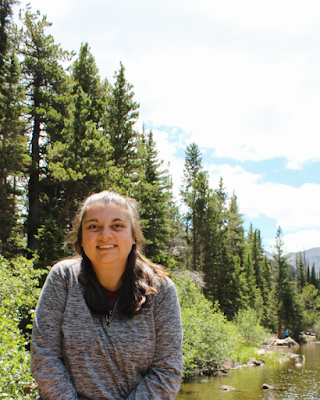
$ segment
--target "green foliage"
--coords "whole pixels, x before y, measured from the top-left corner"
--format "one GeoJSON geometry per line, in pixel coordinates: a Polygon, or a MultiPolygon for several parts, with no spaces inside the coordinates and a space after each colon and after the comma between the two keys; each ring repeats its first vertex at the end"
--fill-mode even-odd
{"type": "MultiPolygon", "coordinates": [[[[187,206],[187,211],[184,217],[186,228],[187,242],[192,248],[192,270],[203,269],[203,239],[205,226],[204,221],[205,211],[209,193],[208,192],[208,174],[203,171],[201,153],[199,147],[194,143],[193,143],[187,147],[186,152],[184,168],[184,174],[180,191],[183,203],[187,206]],[[200,268],[196,265],[200,263],[200,268]]],[[[187,258],[187,266],[189,262],[187,258]]]]}
{"type": "Polygon", "coordinates": [[[58,228],[57,224],[54,218],[51,216],[45,220],[45,224],[38,229],[38,233],[37,237],[38,241],[38,247],[36,251],[35,250],[36,260],[37,260],[35,266],[37,268],[45,269],[52,266],[56,262],[60,260],[68,255],[67,251],[63,247],[63,243],[65,236],[64,230],[58,228]]]}
{"type": "Polygon", "coordinates": [[[170,237],[169,205],[171,184],[168,176],[168,172],[162,168],[162,163],[158,159],[158,154],[152,132],[146,133],[144,131],[138,143],[138,152],[137,156],[138,166],[137,174],[136,178],[137,184],[131,186],[130,194],[139,202],[140,208],[140,215],[146,240],[146,247],[145,252],[146,256],[155,262],[174,269],[174,259],[169,257],[168,252],[170,237]]]}
{"type": "Polygon", "coordinates": [[[39,280],[43,272],[39,270],[33,270],[33,262],[22,257],[9,261],[0,256],[0,328],[1,332],[0,347],[0,396],[6,398],[31,399],[35,399],[37,394],[35,389],[36,385],[31,375],[30,366],[30,355],[25,349],[27,341],[18,327],[22,318],[33,312],[41,290],[38,288],[39,280]]]}
{"type": "Polygon", "coordinates": [[[240,343],[240,336],[234,325],[228,321],[218,308],[217,304],[213,307],[211,302],[206,299],[188,276],[187,273],[175,275],[174,280],[176,284],[181,308],[184,335],[183,348],[183,370],[184,376],[195,374],[200,370],[209,366],[213,367],[229,358],[236,348],[238,348],[240,343]]]}
{"type": "Polygon", "coordinates": [[[284,245],[282,237],[282,231],[280,227],[278,227],[274,249],[273,257],[274,261],[275,274],[273,292],[274,305],[276,313],[276,322],[278,329],[278,335],[285,329],[289,329],[293,336],[298,340],[302,325],[302,308],[295,289],[295,284],[292,280],[291,267],[288,263],[288,258],[284,254],[284,245]]]}
{"type": "Polygon", "coordinates": [[[11,19],[12,12],[11,7],[17,2],[8,0],[10,1],[0,2],[0,228],[0,253],[6,256],[18,253],[21,248],[15,248],[13,245],[15,231],[19,225],[19,208],[20,196],[25,185],[23,180],[28,160],[27,149],[27,138],[24,132],[24,125],[22,118],[24,109],[23,104],[25,97],[24,89],[21,80],[21,69],[15,53],[13,43],[14,39],[11,33],[13,26],[11,19]]]}
{"type": "Polygon", "coordinates": [[[256,346],[261,345],[266,334],[264,328],[260,324],[260,320],[255,310],[251,308],[247,309],[243,309],[239,310],[235,317],[233,321],[237,327],[243,339],[244,344],[247,345],[256,346]]]}
{"type": "Polygon", "coordinates": [[[319,291],[313,284],[309,284],[303,287],[302,292],[300,296],[302,304],[303,310],[304,322],[305,328],[309,328],[319,323],[320,321],[320,302],[319,291]]]}
{"type": "Polygon", "coordinates": [[[300,252],[296,260],[296,285],[298,293],[302,293],[301,292],[306,285],[307,283],[306,270],[306,266],[304,261],[303,258],[302,252],[300,252]]]}
{"type": "Polygon", "coordinates": [[[88,43],[83,43],[81,46],[78,58],[74,62],[72,66],[72,77],[75,82],[73,89],[73,94],[77,93],[78,88],[81,87],[91,101],[90,112],[88,116],[88,119],[99,125],[106,109],[109,84],[108,84],[107,80],[102,83],[99,74],[98,76],[99,71],[95,61],[95,59],[90,50],[88,43]]]}
{"type": "Polygon", "coordinates": [[[28,172],[29,177],[28,186],[28,202],[29,206],[27,223],[28,239],[28,249],[34,251],[37,247],[37,230],[40,225],[40,199],[43,189],[40,184],[46,172],[41,161],[46,150],[47,143],[54,140],[61,132],[65,115],[65,106],[69,99],[69,80],[60,62],[70,60],[70,54],[62,50],[59,45],[55,44],[52,36],[46,34],[46,29],[51,26],[46,16],[40,17],[40,12],[32,14],[28,4],[25,13],[20,12],[20,19],[23,25],[21,29],[16,34],[19,39],[19,52],[23,57],[22,68],[25,84],[28,108],[26,118],[28,122],[27,130],[31,138],[31,149],[30,153],[31,159],[28,172]]]}
{"type": "Polygon", "coordinates": [[[59,200],[61,211],[59,217],[59,229],[67,225],[66,221],[70,221],[68,214],[71,204],[76,198],[79,203],[91,192],[102,190],[106,185],[109,174],[109,170],[113,168],[110,164],[109,160],[112,149],[107,138],[102,131],[97,129],[96,124],[88,118],[91,108],[91,101],[86,95],[80,86],[73,98],[73,103],[71,107],[70,118],[66,121],[66,125],[59,140],[47,146],[47,155],[46,160],[48,164],[49,176],[52,180],[60,183],[60,188],[61,196],[59,200]]]}
{"type": "Polygon", "coordinates": [[[115,73],[114,77],[116,80],[115,84],[112,86],[110,95],[108,99],[107,112],[104,121],[104,130],[109,139],[110,143],[113,148],[113,155],[114,165],[124,168],[125,173],[130,174],[132,166],[130,165],[135,158],[135,144],[137,135],[133,128],[134,125],[139,115],[138,109],[140,104],[133,100],[134,92],[132,91],[133,85],[128,82],[125,77],[125,68],[121,62],[120,64],[120,69],[115,73]]]}

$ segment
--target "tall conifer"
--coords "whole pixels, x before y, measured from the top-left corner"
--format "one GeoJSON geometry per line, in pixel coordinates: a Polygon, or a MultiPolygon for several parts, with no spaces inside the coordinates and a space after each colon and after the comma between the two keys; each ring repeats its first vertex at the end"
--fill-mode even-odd
{"type": "Polygon", "coordinates": [[[170,222],[168,217],[169,211],[170,190],[171,184],[167,171],[162,167],[162,163],[158,159],[158,153],[152,131],[148,133],[143,132],[142,136],[138,144],[138,152],[137,157],[139,161],[139,168],[137,172],[136,182],[131,187],[131,193],[139,203],[141,208],[141,218],[143,225],[146,242],[146,247],[145,252],[147,257],[151,258],[155,263],[162,263],[167,265],[168,253],[168,247],[170,240],[170,222]]]}
{"type": "Polygon", "coordinates": [[[37,231],[40,225],[40,203],[41,187],[40,189],[41,162],[45,147],[49,139],[47,129],[52,124],[54,126],[61,117],[57,103],[61,94],[65,92],[66,86],[66,77],[60,62],[69,58],[69,54],[61,49],[60,46],[55,44],[52,35],[45,35],[45,31],[51,24],[44,15],[40,20],[40,11],[33,15],[28,7],[26,12],[19,15],[23,25],[20,31],[20,40],[21,44],[20,51],[24,58],[23,63],[23,70],[28,100],[28,123],[29,134],[31,138],[31,164],[29,169],[28,198],[29,205],[27,226],[28,236],[28,249],[34,251],[37,247],[37,231]]]}
{"type": "Polygon", "coordinates": [[[298,293],[301,293],[303,289],[306,285],[307,284],[306,279],[306,267],[304,262],[302,253],[300,251],[296,259],[296,284],[298,293]]]}
{"type": "MultiPolygon", "coordinates": [[[[62,132],[60,140],[55,142],[47,147],[48,153],[46,159],[48,163],[49,173],[49,177],[59,183],[59,195],[57,199],[58,205],[59,215],[57,216],[59,229],[70,223],[75,211],[80,203],[86,198],[89,193],[95,192],[105,189],[107,182],[112,181],[113,168],[110,161],[112,149],[107,138],[102,131],[97,129],[95,123],[91,120],[87,121],[91,110],[91,100],[86,96],[81,87],[78,87],[77,93],[73,98],[74,103],[71,112],[70,118],[67,120],[65,129],[62,132]]],[[[111,184],[108,189],[112,189],[111,184]]]]}
{"type": "Polygon", "coordinates": [[[108,81],[101,82],[98,68],[96,64],[95,59],[90,50],[88,43],[81,44],[79,55],[77,59],[73,62],[72,69],[72,77],[74,81],[73,93],[76,94],[79,86],[82,88],[83,92],[87,95],[91,102],[90,111],[88,115],[88,120],[91,120],[99,126],[101,122],[102,118],[106,111],[108,91],[109,87],[108,81]]]}
{"type": "Polygon", "coordinates": [[[14,27],[12,21],[12,6],[17,1],[4,0],[0,0],[0,228],[0,253],[7,257],[14,253],[21,251],[19,244],[14,242],[18,224],[19,212],[17,207],[18,195],[22,193],[24,172],[28,158],[27,153],[27,138],[24,131],[24,125],[22,121],[23,106],[22,103],[25,98],[24,91],[21,80],[21,72],[14,48],[15,43],[14,38],[10,33],[14,27]]]}
{"type": "Polygon", "coordinates": [[[113,149],[113,155],[114,165],[117,167],[122,167],[126,175],[130,175],[132,166],[131,164],[136,156],[136,143],[139,135],[134,129],[134,125],[138,118],[139,114],[138,110],[139,104],[133,100],[134,94],[133,90],[133,85],[128,82],[125,77],[125,68],[121,62],[120,65],[120,69],[116,73],[114,77],[116,80],[115,84],[111,87],[110,95],[108,99],[107,112],[104,119],[104,129],[107,136],[113,149]]]}
{"type": "Polygon", "coordinates": [[[188,208],[187,214],[185,216],[187,236],[187,241],[192,244],[192,266],[193,270],[197,270],[197,257],[199,253],[197,246],[198,236],[197,212],[197,202],[199,198],[199,190],[201,186],[201,182],[207,185],[204,181],[204,179],[208,180],[203,174],[200,178],[200,174],[203,170],[201,153],[199,147],[194,143],[193,143],[187,147],[186,151],[185,160],[182,183],[180,194],[184,203],[188,208]],[[193,233],[190,239],[189,237],[189,232],[193,233]]]}
{"type": "Polygon", "coordinates": [[[289,328],[296,338],[298,338],[302,319],[302,310],[297,298],[297,296],[291,276],[291,267],[288,261],[288,257],[284,255],[284,243],[282,237],[282,231],[280,227],[278,227],[273,255],[275,272],[275,276],[273,292],[273,298],[275,303],[277,319],[278,335],[280,335],[283,330],[289,328]]]}

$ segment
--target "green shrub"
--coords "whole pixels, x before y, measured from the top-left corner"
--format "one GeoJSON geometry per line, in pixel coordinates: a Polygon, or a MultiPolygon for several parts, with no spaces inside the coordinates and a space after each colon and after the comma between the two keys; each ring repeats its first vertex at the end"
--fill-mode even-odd
{"type": "Polygon", "coordinates": [[[243,309],[239,310],[234,319],[233,322],[238,329],[242,337],[243,344],[246,345],[256,346],[261,345],[265,337],[266,333],[264,329],[260,324],[260,320],[257,315],[256,311],[250,308],[248,309],[243,309]]]}
{"type": "Polygon", "coordinates": [[[207,368],[212,368],[216,365],[220,364],[230,357],[240,344],[240,336],[236,327],[230,322],[226,318],[218,308],[217,304],[214,308],[211,302],[206,299],[185,272],[185,274],[179,276],[173,277],[176,285],[180,303],[184,336],[183,345],[183,375],[186,376],[197,373],[200,369],[207,368]]]}
{"type": "Polygon", "coordinates": [[[29,353],[25,348],[28,341],[18,327],[21,319],[30,313],[32,314],[37,302],[40,292],[38,287],[39,279],[43,272],[39,270],[33,270],[33,262],[22,257],[9,261],[0,256],[0,329],[1,333],[0,342],[0,397],[11,399],[35,399],[37,395],[36,385],[31,375],[30,366],[30,357],[29,353]]]}

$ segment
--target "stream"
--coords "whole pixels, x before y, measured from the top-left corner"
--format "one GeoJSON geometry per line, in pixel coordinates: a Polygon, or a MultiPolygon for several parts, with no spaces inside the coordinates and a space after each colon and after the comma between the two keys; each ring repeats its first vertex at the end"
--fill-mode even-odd
{"type": "Polygon", "coordinates": [[[226,377],[202,377],[183,384],[182,385],[176,400],[207,400],[211,399],[218,400],[226,399],[231,400],[274,400],[281,399],[286,400],[299,399],[303,400],[320,399],[320,343],[310,343],[301,345],[298,349],[289,349],[279,348],[274,351],[296,353],[301,355],[305,355],[305,364],[300,368],[295,366],[294,359],[283,363],[275,362],[271,362],[262,366],[246,367],[231,371],[226,377]],[[284,389],[283,391],[263,390],[261,386],[265,383],[271,386],[284,389]],[[223,392],[219,389],[221,385],[228,385],[237,389],[229,392],[223,392]]]}

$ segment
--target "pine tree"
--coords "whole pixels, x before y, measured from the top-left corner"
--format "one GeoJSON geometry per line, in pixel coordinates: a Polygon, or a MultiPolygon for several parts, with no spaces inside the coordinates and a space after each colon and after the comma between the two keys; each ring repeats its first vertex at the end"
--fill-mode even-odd
{"type": "MultiPolygon", "coordinates": [[[[89,193],[96,192],[105,188],[108,182],[114,181],[114,167],[112,167],[110,160],[112,149],[107,138],[102,131],[97,129],[95,123],[87,118],[91,109],[91,101],[83,91],[79,86],[77,92],[73,99],[73,104],[70,117],[66,122],[66,126],[61,135],[60,141],[56,141],[46,147],[48,152],[46,159],[48,166],[48,175],[51,180],[58,182],[59,193],[56,196],[57,208],[59,212],[58,218],[58,227],[61,229],[70,223],[75,211],[80,203],[86,198],[89,193]]],[[[111,183],[108,189],[112,189],[111,183]]]]}
{"type": "Polygon", "coordinates": [[[170,182],[168,172],[162,168],[162,163],[158,159],[158,153],[152,131],[147,134],[144,131],[138,145],[138,151],[139,169],[137,173],[137,182],[131,185],[132,189],[131,195],[138,201],[141,208],[141,212],[140,216],[143,224],[145,238],[147,243],[145,251],[146,256],[153,260],[154,262],[168,265],[168,247],[170,240],[170,221],[168,217],[169,211],[170,187],[170,182]]]}
{"type": "Polygon", "coordinates": [[[40,199],[41,191],[40,184],[41,164],[42,156],[45,151],[45,147],[48,141],[48,130],[57,124],[61,119],[60,106],[60,95],[66,91],[66,77],[60,62],[69,58],[69,54],[61,49],[59,45],[54,44],[53,36],[45,34],[45,30],[51,25],[45,16],[40,19],[40,11],[33,15],[28,7],[23,16],[20,12],[20,18],[23,24],[19,34],[20,44],[21,42],[20,53],[24,56],[23,65],[23,70],[29,107],[28,112],[29,130],[29,134],[31,138],[31,164],[29,169],[28,198],[29,205],[27,226],[28,236],[28,250],[34,251],[37,247],[37,231],[40,225],[40,199]]]}
{"type": "Polygon", "coordinates": [[[294,286],[294,282],[292,282],[291,271],[291,267],[288,261],[288,257],[284,255],[284,245],[282,237],[282,231],[280,227],[278,227],[273,255],[275,271],[275,278],[273,292],[273,297],[275,302],[277,319],[278,335],[280,335],[283,328],[289,328],[298,339],[302,321],[302,310],[297,298],[297,295],[294,286]]]}
{"type": "Polygon", "coordinates": [[[81,45],[79,55],[72,65],[72,77],[75,82],[73,89],[73,94],[77,93],[79,86],[82,88],[83,92],[87,95],[91,102],[91,107],[90,112],[88,115],[88,119],[97,124],[99,128],[103,116],[106,110],[109,85],[107,80],[101,82],[98,68],[96,64],[95,59],[90,50],[88,43],[85,43],[81,45]]]}
{"type": "Polygon", "coordinates": [[[27,138],[24,134],[24,124],[22,119],[24,92],[20,79],[20,70],[16,56],[12,53],[4,60],[3,71],[3,78],[1,87],[0,106],[0,224],[1,228],[0,237],[1,254],[8,256],[7,251],[12,251],[8,247],[8,241],[17,224],[19,214],[17,207],[18,196],[22,194],[23,185],[21,180],[24,176],[26,164],[28,160],[27,145],[27,138]]]}
{"type": "Polygon", "coordinates": [[[215,258],[217,270],[217,298],[221,306],[223,312],[230,317],[233,315],[232,309],[232,300],[230,297],[230,292],[228,288],[232,282],[231,278],[232,272],[229,267],[230,265],[230,255],[228,254],[227,243],[227,236],[228,208],[227,204],[228,196],[225,189],[222,177],[220,177],[218,188],[214,190],[216,204],[215,208],[216,212],[216,227],[217,231],[215,248],[216,250],[215,258]]]}
{"type": "Polygon", "coordinates": [[[103,122],[104,129],[107,136],[113,149],[113,155],[114,165],[117,167],[122,167],[126,175],[130,174],[132,166],[131,164],[136,156],[136,143],[138,135],[134,129],[134,125],[139,116],[138,107],[139,109],[139,104],[133,100],[134,92],[132,91],[133,85],[127,82],[125,75],[125,69],[122,63],[120,63],[120,68],[114,77],[116,81],[114,86],[112,86],[110,95],[108,99],[107,112],[103,122]]]}
{"type": "MultiPolygon", "coordinates": [[[[186,241],[185,233],[183,227],[183,219],[180,210],[180,208],[174,198],[172,191],[172,180],[170,175],[169,178],[169,205],[168,218],[170,222],[170,238],[168,250],[168,257],[167,264],[169,269],[173,270],[178,269],[182,269],[189,266],[186,265],[186,259],[188,259],[188,247],[186,241]]],[[[169,163],[168,168],[169,170],[170,165],[169,163]]]]}
{"type": "Polygon", "coordinates": [[[254,269],[250,254],[248,253],[244,263],[246,278],[247,284],[247,288],[248,306],[251,308],[255,308],[256,304],[257,289],[255,275],[254,269]]]}
{"type": "Polygon", "coordinates": [[[9,30],[12,26],[11,18],[13,1],[6,1],[0,0],[0,110],[0,224],[1,228],[0,235],[0,253],[9,258],[11,254],[19,252],[21,246],[15,241],[16,231],[18,228],[18,222],[19,214],[17,206],[19,195],[22,195],[23,185],[23,181],[21,180],[24,176],[26,163],[28,161],[27,148],[27,138],[24,133],[24,124],[22,120],[23,109],[22,102],[25,97],[24,90],[21,81],[21,77],[19,63],[14,51],[13,37],[9,34],[9,30]]]}
{"type": "Polygon", "coordinates": [[[311,269],[310,284],[311,284],[315,286],[317,289],[318,285],[318,281],[316,277],[315,266],[314,262],[311,269]]]}
{"type": "Polygon", "coordinates": [[[247,238],[247,245],[249,249],[254,269],[257,286],[263,292],[265,283],[263,277],[263,275],[261,271],[263,259],[263,250],[261,241],[261,237],[260,230],[254,228],[251,223],[249,230],[247,238]]]}
{"type": "Polygon", "coordinates": [[[311,283],[310,268],[309,263],[306,268],[306,280],[307,284],[310,284],[311,283]]]}
{"type": "Polygon", "coordinates": [[[235,192],[234,192],[230,199],[230,202],[228,210],[227,235],[227,247],[230,253],[239,255],[242,260],[243,258],[244,246],[244,242],[243,215],[240,213],[235,192]]]}
{"type": "Polygon", "coordinates": [[[193,224],[193,232],[196,232],[196,235],[192,235],[196,245],[193,249],[194,254],[197,256],[196,263],[198,262],[200,271],[203,271],[204,263],[204,243],[208,238],[207,219],[210,199],[212,191],[209,188],[209,179],[207,171],[200,171],[197,175],[195,180],[193,184],[193,187],[196,192],[196,196],[194,205],[193,224]]]}
{"type": "Polygon", "coordinates": [[[303,289],[306,285],[307,284],[306,277],[306,267],[304,263],[303,256],[301,252],[300,251],[296,259],[296,285],[298,293],[301,293],[303,289]]]}
{"type": "Polygon", "coordinates": [[[0,86],[3,78],[3,72],[5,61],[5,59],[10,51],[11,47],[9,30],[12,23],[12,18],[13,12],[11,7],[19,2],[16,0],[0,0],[0,86]]]}
{"type": "Polygon", "coordinates": [[[192,266],[193,270],[197,270],[197,257],[199,253],[197,246],[198,238],[199,235],[197,229],[199,225],[197,218],[197,210],[199,213],[199,201],[202,202],[199,198],[199,190],[202,185],[208,186],[206,182],[207,179],[206,174],[198,175],[203,172],[201,153],[199,147],[194,143],[193,143],[187,147],[185,159],[183,182],[180,190],[180,194],[183,202],[188,208],[185,218],[187,234],[187,242],[192,245],[192,266]],[[189,232],[192,232],[192,239],[189,238],[189,232]]]}
{"type": "Polygon", "coordinates": [[[273,279],[273,275],[270,262],[269,261],[267,258],[266,254],[263,259],[263,263],[262,272],[264,280],[266,284],[266,289],[269,294],[272,288],[273,279]]]}
{"type": "Polygon", "coordinates": [[[226,240],[226,246],[228,263],[225,270],[226,278],[225,288],[226,288],[227,297],[233,299],[229,308],[226,312],[228,316],[233,316],[239,309],[247,306],[248,296],[248,287],[251,283],[248,280],[244,265],[244,234],[242,213],[240,213],[236,195],[234,192],[230,199],[226,214],[227,219],[226,240]]]}

